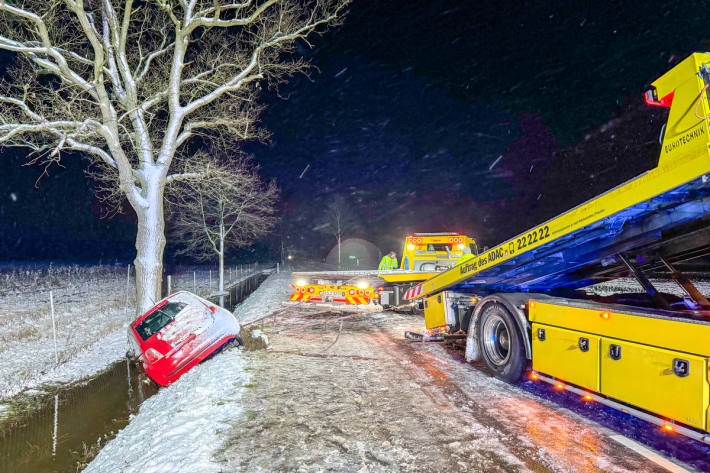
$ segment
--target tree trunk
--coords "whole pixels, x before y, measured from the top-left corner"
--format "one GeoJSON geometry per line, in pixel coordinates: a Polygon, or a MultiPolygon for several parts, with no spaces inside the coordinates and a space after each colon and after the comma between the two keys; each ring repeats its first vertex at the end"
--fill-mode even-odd
{"type": "Polygon", "coordinates": [[[224,237],[221,236],[219,246],[219,305],[224,308],[224,294],[223,296],[224,290],[224,237]]]}
{"type": "Polygon", "coordinates": [[[136,307],[137,315],[145,313],[149,309],[161,298],[163,263],[163,254],[166,242],[164,231],[165,227],[163,201],[163,187],[160,182],[161,177],[157,171],[155,176],[150,176],[145,186],[147,190],[145,198],[147,206],[135,208],[138,222],[136,245],[137,254],[134,261],[136,270],[136,307]]]}

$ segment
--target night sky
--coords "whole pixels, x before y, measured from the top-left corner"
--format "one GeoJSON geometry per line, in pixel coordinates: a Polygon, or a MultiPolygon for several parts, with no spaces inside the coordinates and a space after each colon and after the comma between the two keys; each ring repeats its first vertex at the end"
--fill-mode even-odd
{"type": "MultiPolygon", "coordinates": [[[[271,143],[246,143],[266,178],[275,177],[282,188],[281,225],[256,251],[239,256],[276,258],[282,242],[291,251],[321,259],[335,242],[322,228],[328,203],[338,198],[347,216],[347,235],[371,240],[383,250],[398,249],[403,235],[412,231],[461,231],[476,237],[482,245],[491,246],[604,191],[655,165],[659,148],[656,140],[666,112],[643,107],[642,95],[649,83],[693,51],[706,50],[708,2],[624,2],[624,6],[591,2],[588,7],[567,2],[480,2],[355,0],[343,26],[313,39],[314,50],[299,44],[298,51],[317,65],[310,78],[299,77],[262,97],[268,107],[261,124],[272,133],[271,143]]],[[[134,257],[135,228],[130,215],[102,221],[79,155],[53,170],[34,187],[42,169],[21,166],[22,151],[5,150],[0,158],[5,160],[0,208],[0,260],[128,261],[134,257]]]]}

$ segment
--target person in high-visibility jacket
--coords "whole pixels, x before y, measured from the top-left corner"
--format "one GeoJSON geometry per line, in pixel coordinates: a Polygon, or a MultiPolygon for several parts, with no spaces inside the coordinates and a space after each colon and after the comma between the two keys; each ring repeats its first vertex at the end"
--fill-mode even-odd
{"type": "Polygon", "coordinates": [[[462,249],[462,256],[456,261],[456,265],[458,265],[464,262],[474,258],[474,256],[471,251],[470,247],[466,246],[462,249]]]}
{"type": "Polygon", "coordinates": [[[382,258],[379,265],[378,270],[390,270],[397,269],[398,265],[397,257],[395,251],[391,251],[382,258]]]}

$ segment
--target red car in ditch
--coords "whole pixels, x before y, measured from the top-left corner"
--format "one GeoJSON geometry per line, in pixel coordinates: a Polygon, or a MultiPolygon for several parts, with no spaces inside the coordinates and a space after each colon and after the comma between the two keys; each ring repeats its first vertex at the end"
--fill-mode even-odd
{"type": "Polygon", "coordinates": [[[132,323],[128,327],[129,355],[139,359],[147,375],[161,386],[166,386],[174,382],[183,374],[199,363],[217,352],[233,340],[239,340],[240,325],[232,313],[218,306],[189,292],[181,291],[166,297],[132,323]]]}

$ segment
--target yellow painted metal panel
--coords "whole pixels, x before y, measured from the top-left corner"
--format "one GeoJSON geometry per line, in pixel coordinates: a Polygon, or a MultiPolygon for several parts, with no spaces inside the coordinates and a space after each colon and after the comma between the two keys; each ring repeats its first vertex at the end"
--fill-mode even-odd
{"type": "Polygon", "coordinates": [[[541,323],[608,337],[637,342],[664,348],[696,354],[702,356],[710,356],[710,325],[690,322],[681,320],[671,320],[664,318],[647,317],[597,309],[590,309],[536,301],[528,304],[530,322],[541,323]]]}
{"type": "MultiPolygon", "coordinates": [[[[445,261],[456,261],[463,255],[462,251],[464,247],[470,247],[477,248],[476,240],[465,235],[455,234],[451,234],[429,235],[422,235],[406,236],[400,266],[401,270],[412,270],[416,266],[415,262],[430,261],[430,262],[445,261]],[[439,250],[430,250],[429,245],[439,245],[439,250]],[[448,245],[449,251],[442,249],[441,245],[448,245]],[[460,249],[458,245],[462,245],[460,249]],[[405,260],[407,264],[405,267],[405,260]]],[[[432,272],[429,277],[435,276],[438,272],[432,272]]],[[[423,277],[421,280],[428,279],[423,277]]],[[[409,281],[414,279],[406,279],[409,281]]]]}
{"type": "Polygon", "coordinates": [[[708,115],[707,100],[700,100],[697,110],[698,116],[694,111],[704,84],[698,75],[694,74],[676,88],[671,109],[669,113],[659,160],[659,167],[665,167],[691,160],[696,156],[707,153],[708,143],[708,121],[697,117],[708,115]]]}
{"type": "Polygon", "coordinates": [[[532,324],[532,365],[534,370],[560,379],[597,392],[600,390],[599,377],[599,353],[600,337],[573,331],[537,324],[532,324]],[[587,339],[587,351],[583,351],[580,347],[580,338],[587,339]],[[544,330],[544,341],[538,335],[538,330],[544,330]]]}
{"type": "Polygon", "coordinates": [[[652,412],[702,429],[706,428],[706,413],[708,405],[707,359],[695,356],[623,341],[601,338],[601,390],[603,394],[652,412]],[[684,360],[689,368],[685,378],[674,374],[674,360],[684,360]],[[613,359],[610,351],[612,344],[620,347],[619,359],[613,359]]]}
{"type": "Polygon", "coordinates": [[[694,53],[686,58],[653,82],[651,85],[656,89],[658,98],[662,98],[675,90],[679,85],[693,77],[697,72],[702,64],[710,61],[710,54],[706,53],[694,53]]]}
{"type": "Polygon", "coordinates": [[[429,273],[415,272],[410,273],[390,274],[378,274],[378,277],[388,282],[412,282],[423,281],[430,278],[435,276],[440,273],[434,272],[429,273]]]}
{"type": "MultiPolygon", "coordinates": [[[[700,64],[710,60],[710,54],[695,54],[675,72],[671,71],[659,79],[659,89],[667,85],[672,88],[659,95],[664,95],[675,89],[673,103],[666,129],[671,130],[664,143],[674,148],[664,152],[669,156],[662,156],[657,167],[591,200],[497,246],[475,258],[461,264],[422,283],[421,297],[436,293],[470,278],[480,272],[600,220],[627,208],[677,187],[710,172],[710,155],[708,149],[708,125],[696,117],[692,104],[699,97],[703,82],[694,79],[700,64]]],[[[699,113],[708,113],[704,105],[699,109],[699,113]]]]}
{"type": "Polygon", "coordinates": [[[425,324],[427,328],[437,328],[446,325],[446,299],[443,293],[426,298],[425,301],[424,313],[425,317],[425,324]]]}

